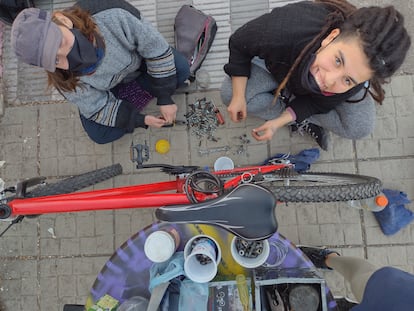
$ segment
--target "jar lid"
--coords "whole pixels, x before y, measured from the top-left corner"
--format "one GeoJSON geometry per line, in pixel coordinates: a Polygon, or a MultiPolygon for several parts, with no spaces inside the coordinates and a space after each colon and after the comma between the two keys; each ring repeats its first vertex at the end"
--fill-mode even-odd
{"type": "Polygon", "coordinates": [[[144,251],[148,259],[154,262],[163,262],[169,259],[174,253],[176,249],[175,242],[171,235],[164,231],[157,231],[150,234],[147,238],[144,245],[144,251]]]}

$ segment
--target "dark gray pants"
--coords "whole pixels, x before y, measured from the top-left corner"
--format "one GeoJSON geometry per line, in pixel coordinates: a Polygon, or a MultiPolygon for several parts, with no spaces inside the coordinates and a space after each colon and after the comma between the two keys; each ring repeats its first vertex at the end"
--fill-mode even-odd
{"type": "MultiPolygon", "coordinates": [[[[328,113],[314,115],[307,119],[311,122],[318,125],[334,133],[339,136],[350,139],[360,139],[372,133],[374,129],[375,121],[375,102],[371,96],[367,95],[363,101],[354,104],[345,102],[340,104],[328,113]]],[[[246,90],[247,113],[266,120],[274,119],[279,116],[285,109],[284,104],[278,101],[275,105],[272,105],[273,97],[272,91],[276,89],[278,85],[270,73],[258,62],[252,62],[251,74],[248,80],[246,90]]],[[[224,104],[228,105],[232,97],[232,87],[230,77],[226,76],[222,84],[221,91],[221,96],[224,104]]],[[[356,98],[362,98],[363,90],[354,96],[356,98]]]]}

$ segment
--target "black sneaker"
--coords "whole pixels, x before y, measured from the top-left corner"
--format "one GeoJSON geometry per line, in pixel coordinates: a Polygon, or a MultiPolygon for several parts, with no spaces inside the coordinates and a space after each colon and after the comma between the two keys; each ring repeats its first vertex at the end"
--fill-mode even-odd
{"type": "Polygon", "coordinates": [[[358,305],[358,303],[349,299],[350,298],[344,297],[334,297],[337,304],[337,310],[340,311],[349,311],[354,307],[358,305]]]}
{"type": "Polygon", "coordinates": [[[301,246],[297,246],[311,261],[317,268],[323,269],[327,269],[332,270],[332,268],[328,267],[325,263],[325,261],[328,255],[332,253],[337,253],[335,254],[340,255],[338,252],[324,248],[311,247],[301,246]]]}
{"type": "Polygon", "coordinates": [[[328,133],[321,127],[306,120],[305,120],[300,123],[295,123],[289,126],[292,132],[297,132],[302,135],[305,133],[309,134],[309,135],[315,139],[318,144],[323,150],[327,151],[328,147],[329,137],[328,133]]]}

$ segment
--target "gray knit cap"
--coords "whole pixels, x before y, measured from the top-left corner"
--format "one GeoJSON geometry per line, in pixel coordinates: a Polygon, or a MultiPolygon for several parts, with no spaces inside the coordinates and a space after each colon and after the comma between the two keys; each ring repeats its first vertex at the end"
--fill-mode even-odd
{"type": "Polygon", "coordinates": [[[56,69],[56,58],[58,50],[62,41],[62,33],[57,24],[51,21],[51,16],[50,12],[36,8],[29,8],[20,12],[14,21],[11,30],[11,41],[12,47],[18,59],[23,62],[32,65],[39,66],[50,72],[54,72],[56,69]]]}

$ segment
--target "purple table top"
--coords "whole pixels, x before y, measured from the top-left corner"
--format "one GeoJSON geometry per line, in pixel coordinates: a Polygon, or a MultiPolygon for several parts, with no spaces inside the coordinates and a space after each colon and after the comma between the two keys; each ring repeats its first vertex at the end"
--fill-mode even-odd
{"type": "MultiPolygon", "coordinates": [[[[147,258],[144,252],[144,244],[147,236],[153,232],[163,228],[173,227],[179,232],[181,241],[177,251],[182,251],[186,242],[195,235],[200,234],[205,234],[214,238],[220,246],[222,253],[222,259],[218,267],[218,271],[217,280],[221,276],[236,275],[243,272],[246,276],[251,276],[251,270],[242,267],[233,260],[230,251],[230,245],[233,235],[218,227],[206,225],[160,223],[156,222],[138,232],[120,246],[106,263],[98,275],[90,291],[86,306],[87,308],[107,293],[121,302],[129,298],[137,295],[149,298],[150,294],[148,289],[149,279],[149,269],[153,263],[147,258]]],[[[268,239],[270,243],[273,240],[279,240],[288,246],[289,251],[285,259],[279,268],[310,268],[314,267],[311,261],[292,243],[280,234],[276,233],[268,239]]],[[[327,286],[327,301],[329,310],[336,310],[336,304],[327,286]]],[[[272,250],[268,259],[268,263],[272,263],[272,250]]]]}

